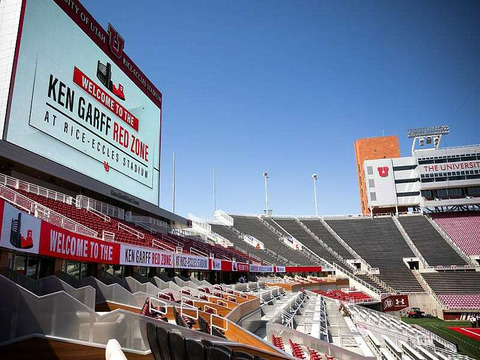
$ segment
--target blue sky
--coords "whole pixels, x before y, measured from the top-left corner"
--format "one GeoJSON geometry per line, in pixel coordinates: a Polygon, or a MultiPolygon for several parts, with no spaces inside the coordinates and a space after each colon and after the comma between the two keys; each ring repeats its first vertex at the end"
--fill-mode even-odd
{"type": "Polygon", "coordinates": [[[407,128],[449,124],[452,132],[446,139],[446,146],[480,143],[480,87],[452,120],[451,117],[480,82],[480,1],[300,1],[288,0],[205,1],[145,1],[83,0],[82,2],[105,28],[110,21],[125,39],[125,50],[162,92],[164,101],[161,176],[161,206],[170,210],[172,205],[172,152],[177,155],[177,213],[186,216],[188,212],[204,217],[212,216],[212,167],[217,170],[217,208],[236,213],[261,213],[264,207],[263,172],[269,172],[269,203],[275,214],[314,214],[312,172],[319,175],[318,188],[319,210],[321,214],[360,213],[353,143],[358,138],[385,135],[399,135],[402,155],[409,156],[411,142],[405,136],[407,128]]]}

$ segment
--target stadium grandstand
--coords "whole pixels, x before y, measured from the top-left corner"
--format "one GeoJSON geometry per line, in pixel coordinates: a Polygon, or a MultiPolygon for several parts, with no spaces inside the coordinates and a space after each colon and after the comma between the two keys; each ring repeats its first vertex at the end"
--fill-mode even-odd
{"type": "Polygon", "coordinates": [[[6,77],[0,86],[0,359],[42,359],[269,360],[294,359],[317,360],[471,360],[455,339],[404,321],[405,315],[426,315],[439,321],[473,320],[480,316],[480,283],[479,146],[439,148],[440,139],[448,131],[447,127],[408,132],[416,144],[431,136],[434,149],[413,149],[411,158],[362,159],[367,215],[316,216],[276,215],[267,209],[263,214],[237,214],[217,209],[212,219],[203,219],[192,214],[186,218],[160,207],[159,195],[162,94],[123,50],[125,39],[110,25],[105,30],[78,1],[48,0],[0,0],[0,45],[6,77]],[[129,150],[125,143],[132,132],[136,141],[129,150]],[[85,18],[94,25],[85,27],[85,18]]]}

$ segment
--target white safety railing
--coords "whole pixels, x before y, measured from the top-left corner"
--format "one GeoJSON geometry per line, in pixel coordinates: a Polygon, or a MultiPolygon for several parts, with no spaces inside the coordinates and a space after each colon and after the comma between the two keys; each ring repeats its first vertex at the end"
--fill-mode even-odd
{"type": "Polygon", "coordinates": [[[102,220],[106,222],[110,222],[111,220],[111,218],[107,215],[106,215],[95,209],[89,206],[87,206],[86,211],[102,219],[102,220]]]}
{"type": "Polygon", "coordinates": [[[163,316],[167,314],[168,310],[166,309],[171,305],[169,305],[164,301],[154,297],[150,297],[149,300],[149,312],[152,313],[157,313],[163,316]]]}
{"type": "Polygon", "coordinates": [[[16,206],[37,217],[38,218],[46,221],[60,227],[82,235],[93,237],[97,237],[99,233],[58,213],[40,204],[25,196],[20,194],[4,185],[0,185],[0,197],[12,203],[16,206]]]}
{"type": "Polygon", "coordinates": [[[139,239],[144,239],[144,234],[141,232],[126,225],[120,222],[118,222],[117,229],[125,231],[133,235],[139,239]]]}
{"type": "Polygon", "coordinates": [[[206,253],[200,250],[193,247],[190,248],[190,253],[196,255],[205,257],[209,257],[209,254],[206,253]]]}
{"type": "Polygon", "coordinates": [[[75,201],[77,208],[87,208],[89,207],[109,216],[123,220],[125,219],[125,211],[124,209],[98,200],[92,199],[86,196],[82,195],[77,195],[75,201]]]}
{"type": "Polygon", "coordinates": [[[104,230],[102,232],[102,239],[108,241],[114,241],[115,239],[115,233],[104,230]]]}
{"type": "Polygon", "coordinates": [[[199,315],[199,311],[197,307],[194,306],[187,303],[187,301],[192,302],[194,301],[182,296],[181,301],[180,310],[180,314],[182,317],[184,316],[193,320],[198,320],[199,315]],[[188,312],[184,312],[184,310],[188,310],[188,312]],[[191,314],[192,311],[194,315],[191,314]]]}
{"type": "Polygon", "coordinates": [[[74,204],[75,200],[74,198],[65,194],[42,187],[25,181],[14,178],[4,174],[0,174],[0,184],[41,196],[68,204],[74,204]]]}
{"type": "Polygon", "coordinates": [[[210,314],[210,334],[213,334],[213,328],[215,328],[219,330],[224,332],[228,331],[228,320],[219,315],[215,314],[211,313],[213,314],[210,314]],[[213,319],[217,319],[221,321],[226,326],[223,326],[215,324],[214,323],[213,319]]]}
{"type": "Polygon", "coordinates": [[[173,252],[177,252],[174,250],[176,250],[175,248],[156,239],[152,239],[152,246],[158,248],[162,250],[173,252]]]}

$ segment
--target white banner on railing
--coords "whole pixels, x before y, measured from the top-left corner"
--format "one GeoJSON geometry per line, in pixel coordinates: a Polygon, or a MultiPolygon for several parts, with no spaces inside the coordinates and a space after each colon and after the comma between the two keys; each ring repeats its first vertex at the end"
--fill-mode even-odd
{"type": "Polygon", "coordinates": [[[174,254],[170,252],[167,252],[149,248],[132,246],[123,244],[122,243],[120,253],[120,264],[123,265],[144,266],[151,267],[155,267],[172,268],[174,264],[174,254]]]}
{"type": "Polygon", "coordinates": [[[219,259],[212,259],[212,270],[220,271],[221,269],[221,260],[219,259]]]}
{"type": "Polygon", "coordinates": [[[192,269],[205,270],[209,270],[209,261],[208,257],[204,257],[187,254],[175,254],[175,268],[192,269]]]}
{"type": "Polygon", "coordinates": [[[262,265],[258,265],[250,264],[250,272],[273,272],[273,268],[272,266],[262,265]]]}

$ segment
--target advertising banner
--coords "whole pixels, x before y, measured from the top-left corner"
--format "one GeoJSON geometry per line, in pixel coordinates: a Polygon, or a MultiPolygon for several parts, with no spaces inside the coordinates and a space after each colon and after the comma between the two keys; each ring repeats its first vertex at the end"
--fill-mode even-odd
{"type": "Polygon", "coordinates": [[[25,0],[25,11],[23,17],[18,55],[8,121],[6,140],[50,160],[102,182],[110,186],[154,204],[158,205],[161,117],[161,95],[136,66],[123,52],[124,41],[111,25],[108,32],[99,26],[80,4],[70,7],[64,1],[42,0],[25,0]],[[90,33],[92,27],[96,29],[95,36],[90,33]]]}
{"type": "Polygon", "coordinates": [[[236,266],[236,271],[241,272],[249,272],[250,268],[249,264],[236,262],[235,264],[236,266]]]}
{"type": "Polygon", "coordinates": [[[120,247],[119,243],[105,241],[72,232],[41,220],[25,212],[21,211],[0,199],[0,208],[3,207],[1,232],[0,245],[3,247],[19,251],[84,262],[95,262],[109,264],[119,264],[120,247]]]}
{"type": "Polygon", "coordinates": [[[285,272],[291,273],[298,272],[321,272],[322,270],[323,269],[319,266],[288,266],[286,267],[285,268],[285,272]]]}
{"type": "Polygon", "coordinates": [[[175,268],[186,269],[209,270],[209,260],[207,257],[203,257],[194,255],[186,254],[175,254],[175,268]]]}
{"type": "Polygon", "coordinates": [[[86,262],[93,262],[109,264],[119,264],[120,247],[119,243],[100,240],[86,236],[77,234],[44,221],[41,221],[40,241],[39,254],[71,260],[86,262]]]}
{"type": "Polygon", "coordinates": [[[271,266],[264,265],[260,265],[250,264],[250,272],[273,272],[273,267],[271,266]]]}
{"type": "Polygon", "coordinates": [[[211,270],[218,271],[222,270],[221,269],[221,262],[223,262],[219,259],[212,258],[210,259],[211,263],[211,270]]]}
{"type": "Polygon", "coordinates": [[[174,254],[171,252],[167,252],[154,249],[150,248],[133,246],[124,244],[121,244],[120,257],[120,265],[127,265],[142,266],[153,267],[172,268],[174,264],[174,254]]]}
{"type": "Polygon", "coordinates": [[[409,302],[408,295],[391,295],[384,298],[382,298],[382,305],[385,312],[399,311],[408,307],[409,307],[409,302]]]}
{"type": "Polygon", "coordinates": [[[275,268],[275,272],[278,273],[285,273],[286,271],[286,270],[285,266],[276,266],[275,268]]]}
{"type": "Polygon", "coordinates": [[[41,220],[24,212],[19,210],[2,199],[0,199],[0,217],[1,219],[3,214],[3,219],[1,222],[1,232],[0,245],[3,247],[28,253],[38,254],[39,251],[40,237],[41,220]]]}

